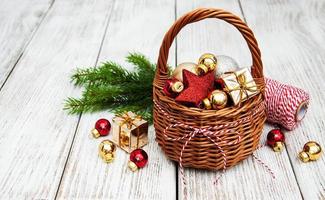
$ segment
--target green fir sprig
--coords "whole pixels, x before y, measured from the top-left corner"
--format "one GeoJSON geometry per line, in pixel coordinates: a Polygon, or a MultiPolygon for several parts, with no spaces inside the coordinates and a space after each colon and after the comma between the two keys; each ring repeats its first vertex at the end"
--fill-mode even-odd
{"type": "Polygon", "coordinates": [[[126,61],[135,67],[134,71],[128,71],[118,64],[110,61],[104,63],[97,67],[93,67],[85,69],[78,68],[72,76],[71,80],[74,85],[84,87],[81,98],[70,97],[66,99],[64,109],[69,111],[70,114],[78,114],[84,112],[93,112],[103,110],[109,110],[115,113],[121,113],[127,111],[131,111],[137,113],[150,122],[152,122],[152,111],[153,107],[152,98],[152,84],[155,72],[155,64],[152,64],[144,55],[136,53],[131,53],[126,57],[126,61]]]}

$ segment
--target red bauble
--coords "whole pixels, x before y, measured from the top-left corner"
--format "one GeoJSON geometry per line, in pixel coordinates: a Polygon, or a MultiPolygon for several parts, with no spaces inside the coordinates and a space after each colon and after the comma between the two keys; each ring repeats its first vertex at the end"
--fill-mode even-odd
{"type": "Polygon", "coordinates": [[[148,156],[147,154],[144,150],[140,149],[135,149],[135,150],[131,152],[130,157],[130,161],[132,161],[138,168],[142,168],[147,164],[148,160],[148,156]]]}
{"type": "Polygon", "coordinates": [[[97,130],[100,135],[101,136],[105,136],[109,134],[111,127],[111,126],[110,122],[106,119],[100,119],[96,122],[95,127],[96,131],[97,130]]]}
{"type": "Polygon", "coordinates": [[[195,74],[189,71],[184,69],[183,72],[183,79],[185,88],[181,93],[175,100],[179,103],[189,106],[193,106],[198,107],[203,99],[207,97],[209,92],[212,91],[214,84],[215,77],[214,76],[214,71],[208,73],[202,76],[198,76],[195,74]]]}
{"type": "Polygon", "coordinates": [[[273,148],[274,147],[276,142],[280,142],[284,143],[285,139],[285,136],[284,135],[280,129],[273,129],[268,133],[267,138],[267,144],[273,148]]]}
{"type": "Polygon", "coordinates": [[[225,88],[225,84],[223,80],[221,78],[217,78],[216,80],[215,78],[215,85],[216,89],[223,90],[225,88]]]}

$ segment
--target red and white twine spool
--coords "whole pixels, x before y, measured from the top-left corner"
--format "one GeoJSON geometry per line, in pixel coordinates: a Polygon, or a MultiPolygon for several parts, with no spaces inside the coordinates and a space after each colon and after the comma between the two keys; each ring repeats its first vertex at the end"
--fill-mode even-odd
{"type": "Polygon", "coordinates": [[[283,127],[289,130],[293,130],[297,125],[304,117],[307,111],[308,106],[310,98],[309,99],[309,94],[305,91],[299,88],[281,83],[277,81],[271,79],[265,78],[266,86],[265,94],[266,98],[267,118],[268,123],[269,122],[281,125],[283,127]]]}

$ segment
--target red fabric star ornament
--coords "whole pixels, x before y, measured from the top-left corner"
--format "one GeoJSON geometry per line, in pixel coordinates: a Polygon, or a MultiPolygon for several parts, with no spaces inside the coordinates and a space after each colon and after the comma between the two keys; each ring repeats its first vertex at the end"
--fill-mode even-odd
{"type": "Polygon", "coordinates": [[[183,83],[185,87],[185,88],[181,93],[175,100],[179,103],[184,105],[191,106],[199,107],[200,104],[203,99],[207,97],[209,92],[213,89],[215,77],[214,79],[214,73],[213,71],[206,74],[202,76],[198,76],[189,71],[184,69],[182,72],[183,74],[183,83]]]}

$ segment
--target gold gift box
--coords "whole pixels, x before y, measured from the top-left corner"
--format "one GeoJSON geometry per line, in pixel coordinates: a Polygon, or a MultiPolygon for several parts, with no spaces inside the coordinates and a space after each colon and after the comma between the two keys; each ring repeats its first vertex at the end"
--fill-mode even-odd
{"type": "Polygon", "coordinates": [[[112,119],[113,125],[113,132],[112,141],[117,145],[124,150],[129,153],[138,148],[142,147],[148,143],[148,122],[144,120],[141,116],[137,115],[130,111],[116,116],[112,119]]]}
{"type": "Polygon", "coordinates": [[[222,75],[221,78],[223,81],[225,86],[224,90],[229,94],[235,106],[242,102],[248,99],[249,98],[254,96],[260,92],[248,68],[243,68],[241,69],[233,72],[229,72],[225,74],[222,75]]]}

